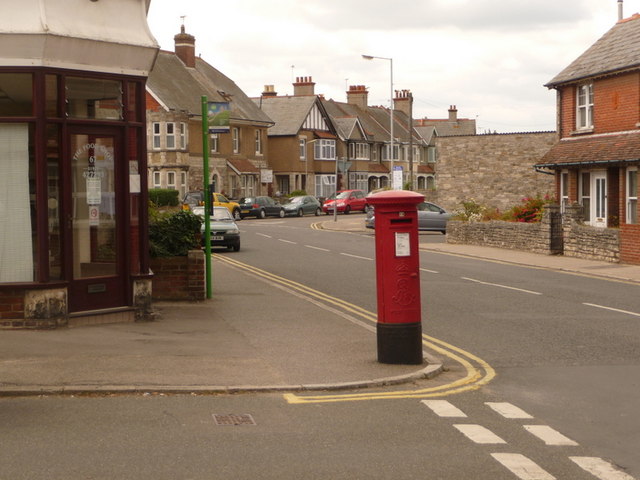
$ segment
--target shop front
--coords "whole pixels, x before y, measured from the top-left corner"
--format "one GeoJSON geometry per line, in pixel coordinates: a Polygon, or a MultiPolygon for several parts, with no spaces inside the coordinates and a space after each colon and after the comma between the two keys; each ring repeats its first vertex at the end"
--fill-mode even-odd
{"type": "Polygon", "coordinates": [[[105,2],[86,0],[44,0],[26,3],[21,12],[0,21],[0,327],[51,328],[75,324],[133,320],[148,314],[151,289],[147,242],[146,177],[145,80],[159,49],[146,24],[147,0],[125,0],[105,2]],[[122,44],[123,28],[133,31],[122,44]],[[82,27],[93,20],[94,29],[82,27]],[[103,19],[97,28],[95,18],[103,19]]]}

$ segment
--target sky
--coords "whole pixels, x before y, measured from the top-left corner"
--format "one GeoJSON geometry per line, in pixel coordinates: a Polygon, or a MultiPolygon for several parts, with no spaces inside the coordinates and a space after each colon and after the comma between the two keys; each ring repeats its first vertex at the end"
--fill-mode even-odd
{"type": "MultiPolygon", "coordinates": [[[[393,90],[411,90],[414,100],[414,118],[447,118],[449,107],[455,104],[459,118],[476,119],[477,133],[555,131],[556,93],[543,86],[616,24],[618,16],[618,0],[308,0],[181,0],[151,0],[147,21],[162,50],[174,51],[174,38],[184,21],[186,32],[196,37],[196,54],[231,79],[250,97],[258,97],[267,85],[273,85],[278,95],[292,95],[296,77],[313,77],[315,93],[344,103],[349,85],[365,85],[369,92],[369,105],[389,106],[391,91],[391,65],[393,69],[393,90]],[[368,61],[362,58],[363,54],[382,58],[368,61]]],[[[624,18],[640,11],[640,0],[623,0],[624,18]]]]}

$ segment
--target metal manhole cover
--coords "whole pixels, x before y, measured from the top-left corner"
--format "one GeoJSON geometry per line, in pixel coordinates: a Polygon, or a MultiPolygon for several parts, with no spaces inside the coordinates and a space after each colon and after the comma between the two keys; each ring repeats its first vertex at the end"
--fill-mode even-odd
{"type": "Polygon", "coordinates": [[[257,425],[253,417],[249,414],[213,414],[214,422],[215,420],[216,425],[229,425],[233,426],[248,425],[257,425]]]}

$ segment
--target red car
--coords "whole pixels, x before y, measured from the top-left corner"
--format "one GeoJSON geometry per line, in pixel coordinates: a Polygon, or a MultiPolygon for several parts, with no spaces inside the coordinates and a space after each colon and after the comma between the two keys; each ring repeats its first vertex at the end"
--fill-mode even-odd
{"type": "Polygon", "coordinates": [[[366,199],[366,194],[361,190],[345,190],[337,192],[337,196],[333,195],[325,201],[322,207],[323,211],[327,214],[333,213],[334,207],[337,208],[337,212],[348,214],[352,211],[358,211],[367,212],[369,208],[369,205],[366,199]]]}

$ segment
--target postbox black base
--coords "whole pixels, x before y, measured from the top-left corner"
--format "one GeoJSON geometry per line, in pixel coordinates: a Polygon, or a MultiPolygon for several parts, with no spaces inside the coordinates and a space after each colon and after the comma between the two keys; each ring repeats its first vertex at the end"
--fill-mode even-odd
{"type": "Polygon", "coordinates": [[[419,365],[423,363],[422,340],[422,335],[421,322],[408,324],[395,324],[377,323],[377,338],[378,360],[380,363],[393,364],[400,364],[419,365]]]}

